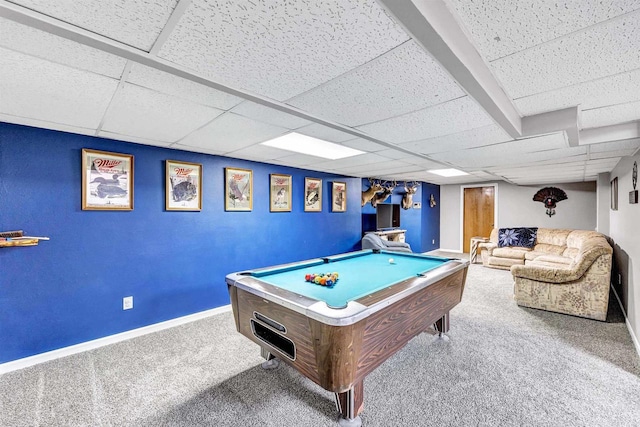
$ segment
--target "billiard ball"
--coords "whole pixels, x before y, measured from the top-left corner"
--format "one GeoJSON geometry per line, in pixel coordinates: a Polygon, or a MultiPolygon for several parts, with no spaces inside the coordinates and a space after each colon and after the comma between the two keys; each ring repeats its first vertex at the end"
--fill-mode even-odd
{"type": "Polygon", "coordinates": [[[395,264],[393,263],[395,262],[393,258],[391,258],[387,261],[391,264],[395,264]]]}

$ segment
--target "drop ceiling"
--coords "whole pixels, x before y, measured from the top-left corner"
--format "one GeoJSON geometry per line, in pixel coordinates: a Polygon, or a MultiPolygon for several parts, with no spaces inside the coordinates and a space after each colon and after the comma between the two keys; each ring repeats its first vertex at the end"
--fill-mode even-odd
{"type": "Polygon", "coordinates": [[[502,180],[521,185],[595,180],[600,173],[610,172],[622,157],[637,154],[640,144],[640,4],[637,0],[535,0],[527,3],[510,0],[335,0],[249,1],[173,0],[0,1],[0,121],[126,141],[354,176],[450,184],[502,180]],[[293,131],[361,150],[361,155],[334,161],[268,147],[260,143],[293,131]],[[468,172],[469,176],[445,178],[427,171],[453,167],[468,172]]]}

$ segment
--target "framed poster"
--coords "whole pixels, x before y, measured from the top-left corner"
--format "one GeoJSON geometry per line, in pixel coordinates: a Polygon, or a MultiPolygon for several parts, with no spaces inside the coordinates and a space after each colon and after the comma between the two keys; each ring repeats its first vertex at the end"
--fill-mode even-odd
{"type": "Polygon", "coordinates": [[[270,177],[270,212],[291,212],[291,204],[292,198],[291,194],[292,186],[292,180],[291,175],[271,174],[270,177]]]}
{"type": "Polygon", "coordinates": [[[346,188],[346,182],[332,182],[332,195],[331,200],[332,212],[346,212],[346,195],[347,197],[346,188]]]}
{"type": "Polygon", "coordinates": [[[611,182],[611,210],[618,210],[618,179],[616,176],[611,182]]]}
{"type": "Polygon", "coordinates": [[[99,151],[87,149],[82,149],[82,210],[133,210],[133,155],[99,151]]]}
{"type": "Polygon", "coordinates": [[[172,160],[166,160],[165,205],[165,209],[169,211],[173,210],[180,211],[200,211],[202,207],[202,165],[200,164],[176,161],[172,160]]]}
{"type": "Polygon", "coordinates": [[[253,195],[252,190],[252,170],[233,168],[225,168],[225,211],[251,211],[253,195]]]}
{"type": "Polygon", "coordinates": [[[322,179],[311,178],[305,177],[304,199],[304,211],[311,212],[322,212],[322,179]]]}

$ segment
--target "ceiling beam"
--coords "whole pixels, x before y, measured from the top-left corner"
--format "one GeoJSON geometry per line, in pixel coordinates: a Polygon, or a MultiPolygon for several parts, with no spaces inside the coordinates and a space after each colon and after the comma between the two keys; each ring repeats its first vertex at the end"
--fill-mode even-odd
{"type": "Polygon", "coordinates": [[[567,108],[525,117],[522,120],[522,129],[523,137],[528,136],[534,136],[562,131],[566,132],[567,136],[567,140],[570,147],[575,147],[579,145],[579,134],[578,127],[580,110],[578,106],[567,108]]]}
{"type": "Polygon", "coordinates": [[[639,121],[629,123],[607,126],[597,128],[585,129],[580,131],[580,145],[585,145],[606,142],[617,141],[640,138],[640,121],[639,121]]]}
{"type": "Polygon", "coordinates": [[[408,1],[386,0],[377,0],[412,37],[419,44],[453,77],[468,95],[475,99],[484,110],[514,139],[522,136],[521,116],[499,84],[475,47],[466,35],[457,20],[442,0],[414,0],[408,1]]]}

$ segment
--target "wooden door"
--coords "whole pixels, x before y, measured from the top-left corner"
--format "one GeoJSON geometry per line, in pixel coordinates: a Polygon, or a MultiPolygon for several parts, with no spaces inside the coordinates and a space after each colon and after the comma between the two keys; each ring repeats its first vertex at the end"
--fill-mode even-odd
{"type": "Polygon", "coordinates": [[[463,227],[463,252],[468,253],[470,249],[470,239],[476,236],[489,237],[491,231],[494,227],[495,188],[492,186],[485,187],[464,188],[463,227]]]}

